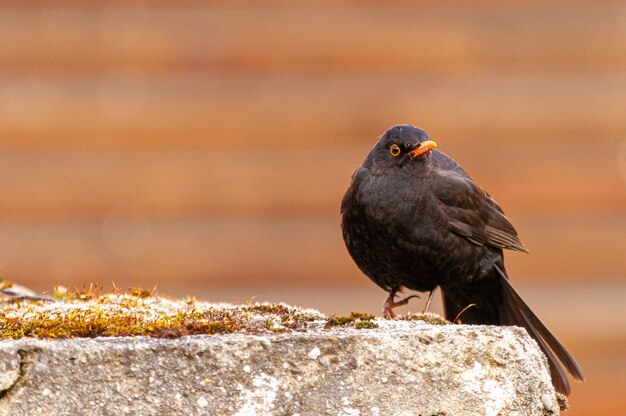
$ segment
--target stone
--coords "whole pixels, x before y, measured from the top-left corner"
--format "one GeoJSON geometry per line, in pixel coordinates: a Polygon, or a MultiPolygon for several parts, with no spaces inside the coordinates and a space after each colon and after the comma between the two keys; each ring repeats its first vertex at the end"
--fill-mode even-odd
{"type": "Polygon", "coordinates": [[[258,335],[245,333],[206,336],[196,335],[171,339],[139,337],[78,338],[61,340],[21,339],[0,341],[0,415],[15,416],[39,414],[68,415],[247,415],[448,415],[554,415],[559,413],[559,401],[550,380],[546,360],[534,342],[522,328],[455,325],[432,325],[423,321],[373,319],[376,327],[368,328],[312,326],[305,331],[281,332],[258,335]]]}

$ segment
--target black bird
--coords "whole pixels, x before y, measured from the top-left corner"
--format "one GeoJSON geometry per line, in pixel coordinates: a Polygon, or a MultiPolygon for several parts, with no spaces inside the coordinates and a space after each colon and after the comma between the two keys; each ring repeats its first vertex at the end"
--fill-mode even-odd
{"type": "Polygon", "coordinates": [[[442,291],[446,318],[452,320],[462,312],[463,324],[513,325],[524,327],[537,342],[548,359],[553,383],[557,391],[569,395],[570,387],[559,360],[576,380],[584,380],[584,375],[574,358],[528,307],[510,284],[504,267],[503,249],[527,252],[516,231],[495,201],[451,158],[435,149],[436,145],[423,130],[409,125],[397,125],[386,131],[372,149],[362,165],[353,174],[351,183],[343,199],[341,208],[343,237],[348,251],[362,272],[390,294],[383,304],[383,314],[394,317],[393,308],[407,303],[409,298],[396,302],[395,295],[404,288],[424,292],[432,291],[439,287],[442,291]]]}

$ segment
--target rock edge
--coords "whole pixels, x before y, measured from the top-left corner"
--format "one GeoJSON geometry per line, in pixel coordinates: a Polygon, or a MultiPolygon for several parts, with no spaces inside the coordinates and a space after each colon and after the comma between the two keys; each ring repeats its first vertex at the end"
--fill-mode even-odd
{"type": "Polygon", "coordinates": [[[550,381],[546,360],[534,342],[522,328],[454,325],[431,325],[421,321],[394,321],[375,319],[378,328],[360,329],[342,327],[313,329],[305,332],[253,334],[197,335],[171,339],[138,337],[78,338],[63,340],[24,339],[0,341],[0,356],[4,371],[0,372],[0,415],[174,415],[458,415],[559,415],[558,399],[550,381]]]}

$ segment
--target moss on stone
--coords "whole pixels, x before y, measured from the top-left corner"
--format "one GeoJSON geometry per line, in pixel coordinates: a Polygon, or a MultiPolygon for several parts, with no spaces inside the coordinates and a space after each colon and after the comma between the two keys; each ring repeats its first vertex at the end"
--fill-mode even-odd
{"type": "Polygon", "coordinates": [[[410,313],[404,316],[397,318],[401,320],[412,321],[416,320],[423,321],[429,324],[434,325],[447,325],[451,323],[440,316],[432,313],[412,314],[410,313]]]}
{"type": "Polygon", "coordinates": [[[339,327],[362,329],[377,328],[374,314],[352,313],[348,316],[337,316],[327,317],[316,310],[299,308],[280,303],[248,303],[240,305],[214,304],[199,302],[194,298],[174,300],[149,291],[133,288],[123,292],[117,289],[105,293],[99,286],[90,286],[81,290],[57,290],[52,296],[56,301],[7,300],[0,302],[0,338],[13,339],[28,337],[52,339],[81,337],[85,338],[123,336],[139,336],[171,338],[202,334],[206,335],[236,333],[262,334],[267,333],[280,333],[339,327]]]}
{"type": "Polygon", "coordinates": [[[282,304],[263,303],[239,305],[218,305],[199,302],[193,299],[172,300],[144,290],[133,288],[123,293],[118,290],[105,293],[98,287],[92,286],[86,289],[53,294],[57,301],[51,302],[34,302],[18,300],[0,302],[0,337],[13,339],[26,337],[45,338],[56,338],[124,336],[173,337],[201,334],[209,335],[242,332],[252,333],[297,331],[306,329],[307,324],[325,318],[322,314],[314,310],[297,308],[282,304]]]}
{"type": "Polygon", "coordinates": [[[364,329],[377,328],[379,327],[377,323],[372,321],[357,321],[359,322],[355,322],[355,328],[358,329],[364,329]]]}
{"type": "Polygon", "coordinates": [[[372,320],[376,317],[374,315],[357,312],[353,312],[348,316],[332,316],[327,319],[324,328],[340,327],[353,326],[358,329],[371,328],[376,328],[379,326],[372,320]]]}

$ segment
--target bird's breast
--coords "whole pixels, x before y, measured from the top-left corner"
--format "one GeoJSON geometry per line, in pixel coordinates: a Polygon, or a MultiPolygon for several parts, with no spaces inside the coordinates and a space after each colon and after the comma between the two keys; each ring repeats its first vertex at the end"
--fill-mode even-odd
{"type": "Polygon", "coordinates": [[[396,180],[392,181],[382,176],[351,187],[346,198],[342,221],[345,242],[352,257],[365,274],[380,285],[387,288],[398,282],[402,285],[416,289],[429,290],[438,284],[436,271],[440,266],[442,249],[446,243],[445,225],[441,214],[432,200],[432,194],[426,191],[426,184],[417,180],[409,181],[396,180]]]}
{"type": "Polygon", "coordinates": [[[415,215],[418,210],[424,206],[426,195],[422,192],[423,186],[417,181],[408,181],[386,176],[374,176],[363,184],[358,190],[355,200],[357,204],[361,205],[370,221],[382,224],[401,224],[411,220],[415,215]]]}

